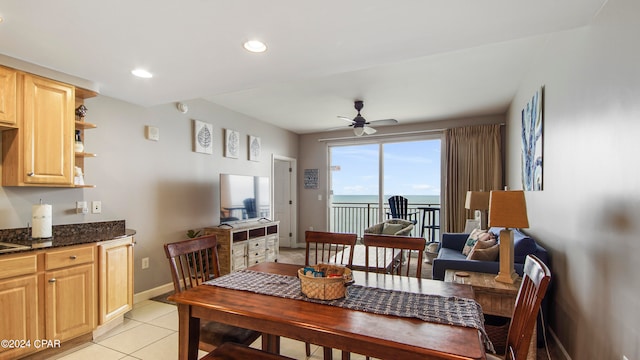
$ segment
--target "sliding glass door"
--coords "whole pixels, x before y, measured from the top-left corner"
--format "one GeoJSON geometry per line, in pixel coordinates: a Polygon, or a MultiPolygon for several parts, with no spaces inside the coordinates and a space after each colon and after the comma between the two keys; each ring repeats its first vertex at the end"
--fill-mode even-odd
{"type": "MultiPolygon", "coordinates": [[[[422,232],[422,215],[425,207],[439,207],[441,186],[441,143],[439,138],[428,140],[404,141],[390,141],[358,145],[330,145],[330,204],[329,225],[330,231],[345,232],[355,232],[361,236],[365,228],[383,221],[389,217],[388,198],[394,195],[401,195],[408,199],[410,212],[416,213],[417,225],[412,235],[420,236],[422,232]]],[[[439,216],[435,221],[439,222],[439,216]]]]}

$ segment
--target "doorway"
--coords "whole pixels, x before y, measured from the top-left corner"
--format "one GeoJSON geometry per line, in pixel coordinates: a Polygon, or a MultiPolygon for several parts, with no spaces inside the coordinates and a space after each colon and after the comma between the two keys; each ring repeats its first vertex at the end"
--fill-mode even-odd
{"type": "Polygon", "coordinates": [[[297,212],[296,185],[296,170],[297,168],[296,159],[277,155],[273,155],[272,165],[274,216],[274,220],[280,221],[279,228],[279,246],[284,247],[295,248],[297,244],[297,225],[296,216],[297,212]]]}

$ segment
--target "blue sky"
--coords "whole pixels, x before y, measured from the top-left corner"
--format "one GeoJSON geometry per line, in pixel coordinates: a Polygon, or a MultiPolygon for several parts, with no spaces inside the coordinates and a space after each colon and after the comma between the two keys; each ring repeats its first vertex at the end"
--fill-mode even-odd
{"type": "MultiPolygon", "coordinates": [[[[441,148],[440,139],[419,141],[390,143],[384,144],[384,164],[385,194],[412,195],[440,195],[440,178],[441,148]]],[[[334,195],[377,195],[378,191],[379,143],[353,146],[335,146],[331,148],[331,166],[339,166],[339,170],[332,171],[332,184],[334,195]]]]}

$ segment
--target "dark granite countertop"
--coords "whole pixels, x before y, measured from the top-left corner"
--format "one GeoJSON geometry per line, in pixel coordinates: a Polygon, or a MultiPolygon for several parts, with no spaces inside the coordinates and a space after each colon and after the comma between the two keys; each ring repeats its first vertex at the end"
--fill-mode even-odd
{"type": "Polygon", "coordinates": [[[60,225],[53,225],[52,230],[53,238],[33,239],[30,235],[30,228],[0,229],[0,242],[18,245],[28,246],[14,249],[6,249],[0,252],[0,256],[6,254],[22,251],[29,251],[38,249],[68,246],[106,241],[135,235],[135,231],[131,229],[126,229],[124,220],[114,221],[60,225]]]}

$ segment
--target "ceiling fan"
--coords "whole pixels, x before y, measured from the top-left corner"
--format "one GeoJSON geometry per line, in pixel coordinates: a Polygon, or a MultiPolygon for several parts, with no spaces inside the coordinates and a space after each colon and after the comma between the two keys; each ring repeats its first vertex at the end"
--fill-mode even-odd
{"type": "Polygon", "coordinates": [[[363,107],[363,100],[357,100],[354,102],[354,106],[357,111],[356,117],[352,119],[342,116],[338,116],[338,118],[351,122],[350,127],[353,127],[355,136],[361,136],[365,134],[369,135],[374,134],[377,130],[367,125],[391,125],[399,123],[396,119],[388,119],[369,121],[362,117],[360,113],[363,107]]]}

